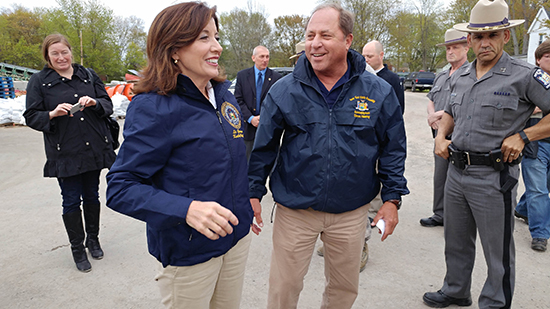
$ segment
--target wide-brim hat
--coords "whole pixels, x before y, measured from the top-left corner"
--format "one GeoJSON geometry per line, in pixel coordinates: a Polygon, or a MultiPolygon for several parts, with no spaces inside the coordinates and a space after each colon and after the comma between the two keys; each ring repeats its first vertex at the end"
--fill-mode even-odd
{"type": "Polygon", "coordinates": [[[444,39],[444,43],[440,43],[435,45],[438,46],[445,46],[460,43],[466,43],[467,41],[467,37],[465,33],[454,29],[448,29],[445,34],[444,39]]]}
{"type": "Polygon", "coordinates": [[[509,20],[508,17],[509,11],[508,6],[504,0],[479,0],[471,11],[470,19],[469,23],[463,23],[452,26],[454,29],[464,32],[484,32],[502,30],[518,26],[524,23],[526,20],[509,20]]]}
{"type": "Polygon", "coordinates": [[[289,57],[289,60],[296,58],[302,55],[305,51],[305,41],[301,41],[295,45],[295,48],[296,54],[292,55],[294,56],[289,57]]]}

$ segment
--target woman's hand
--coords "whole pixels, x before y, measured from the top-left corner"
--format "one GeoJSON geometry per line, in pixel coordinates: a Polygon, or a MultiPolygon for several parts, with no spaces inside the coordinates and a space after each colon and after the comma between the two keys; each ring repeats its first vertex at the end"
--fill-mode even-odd
{"type": "Polygon", "coordinates": [[[236,225],[239,223],[237,217],[228,209],[215,202],[209,202],[193,201],[190,205],[187,214],[186,223],[211,240],[216,240],[227,235],[232,233],[233,229],[232,225],[236,225]]]}
{"type": "Polygon", "coordinates": [[[82,110],[87,107],[91,107],[96,105],[97,104],[96,100],[88,96],[84,96],[79,99],[78,103],[80,103],[82,108],[80,109],[82,110]]]}
{"type": "Polygon", "coordinates": [[[55,109],[49,112],[49,114],[50,120],[56,117],[64,116],[69,114],[69,112],[72,107],[72,105],[68,103],[62,103],[58,105],[57,105],[55,109]]]}

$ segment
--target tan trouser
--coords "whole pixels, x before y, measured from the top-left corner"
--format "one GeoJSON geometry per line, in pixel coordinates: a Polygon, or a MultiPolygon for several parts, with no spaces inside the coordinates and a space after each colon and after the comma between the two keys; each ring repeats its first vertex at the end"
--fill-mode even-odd
{"type": "Polygon", "coordinates": [[[155,279],[159,285],[162,303],[169,308],[182,308],[205,309],[209,308],[238,309],[240,305],[245,268],[251,238],[251,232],[224,255],[209,260],[209,261],[191,266],[168,266],[164,268],[160,266],[160,271],[155,279]]]}
{"type": "Polygon", "coordinates": [[[381,193],[379,192],[377,196],[371,201],[369,205],[370,205],[369,209],[368,214],[371,218],[374,218],[377,214],[377,213],[383,204],[381,197],[381,193]]]}
{"type": "Polygon", "coordinates": [[[302,210],[291,209],[277,204],[273,230],[273,248],[270,272],[268,299],[268,308],[291,309],[297,307],[299,295],[303,287],[303,280],[309,266],[316,241],[320,233],[324,246],[325,272],[326,281],[321,308],[351,308],[357,296],[358,291],[360,260],[364,240],[367,217],[368,205],[363,206],[353,211],[339,214],[333,214],[310,209],[302,210]]]}

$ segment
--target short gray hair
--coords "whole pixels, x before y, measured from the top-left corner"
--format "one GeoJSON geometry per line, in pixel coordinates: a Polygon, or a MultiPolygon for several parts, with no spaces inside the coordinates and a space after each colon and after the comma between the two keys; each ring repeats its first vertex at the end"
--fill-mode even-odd
{"type": "Polygon", "coordinates": [[[256,46],[253,50],[253,54],[251,55],[255,56],[257,54],[258,50],[258,49],[263,48],[267,50],[269,54],[269,49],[268,51],[267,47],[260,45],[258,46],[256,46]]]}
{"type": "Polygon", "coordinates": [[[326,9],[330,8],[336,10],[339,14],[339,26],[341,30],[344,34],[346,36],[353,33],[354,21],[354,17],[355,17],[353,13],[343,8],[340,4],[334,2],[322,4],[316,7],[311,14],[306,24],[306,30],[312,16],[319,10],[326,9]]]}

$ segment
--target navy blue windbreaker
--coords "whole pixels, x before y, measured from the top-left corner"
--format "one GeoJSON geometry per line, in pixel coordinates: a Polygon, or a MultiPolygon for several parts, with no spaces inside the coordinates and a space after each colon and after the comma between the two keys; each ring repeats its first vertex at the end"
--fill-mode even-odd
{"type": "Polygon", "coordinates": [[[224,254],[249,232],[253,214],[248,195],[246,157],[242,129],[243,121],[238,104],[232,94],[228,92],[229,82],[219,83],[212,81],[218,108],[214,109],[210,102],[204,97],[188,77],[180,74],[176,93],[168,96],[146,93],[135,96],[129,106],[124,127],[124,139],[117,158],[108,175],[107,206],[116,211],[146,222],[149,252],[164,265],[181,266],[195,265],[224,254]],[[207,238],[186,223],[187,208],[193,200],[217,202],[230,210],[237,216],[239,223],[234,229],[233,233],[214,241],[207,238]]]}
{"type": "Polygon", "coordinates": [[[270,189],[276,202],[290,208],[301,209],[309,208],[330,213],[340,213],[353,210],[370,202],[380,191],[380,182],[383,186],[381,192],[382,200],[398,199],[408,193],[404,172],[406,153],[406,138],[401,108],[392,87],[382,79],[365,71],[365,59],[358,53],[350,49],[347,62],[351,64],[350,78],[343,86],[341,93],[332,108],[328,107],[314,78],[311,65],[305,56],[301,56],[292,74],[286,76],[273,85],[263,103],[260,122],[249,164],[249,188],[251,197],[260,198],[267,193],[265,183],[277,157],[276,165],[270,177],[270,189]]]}

